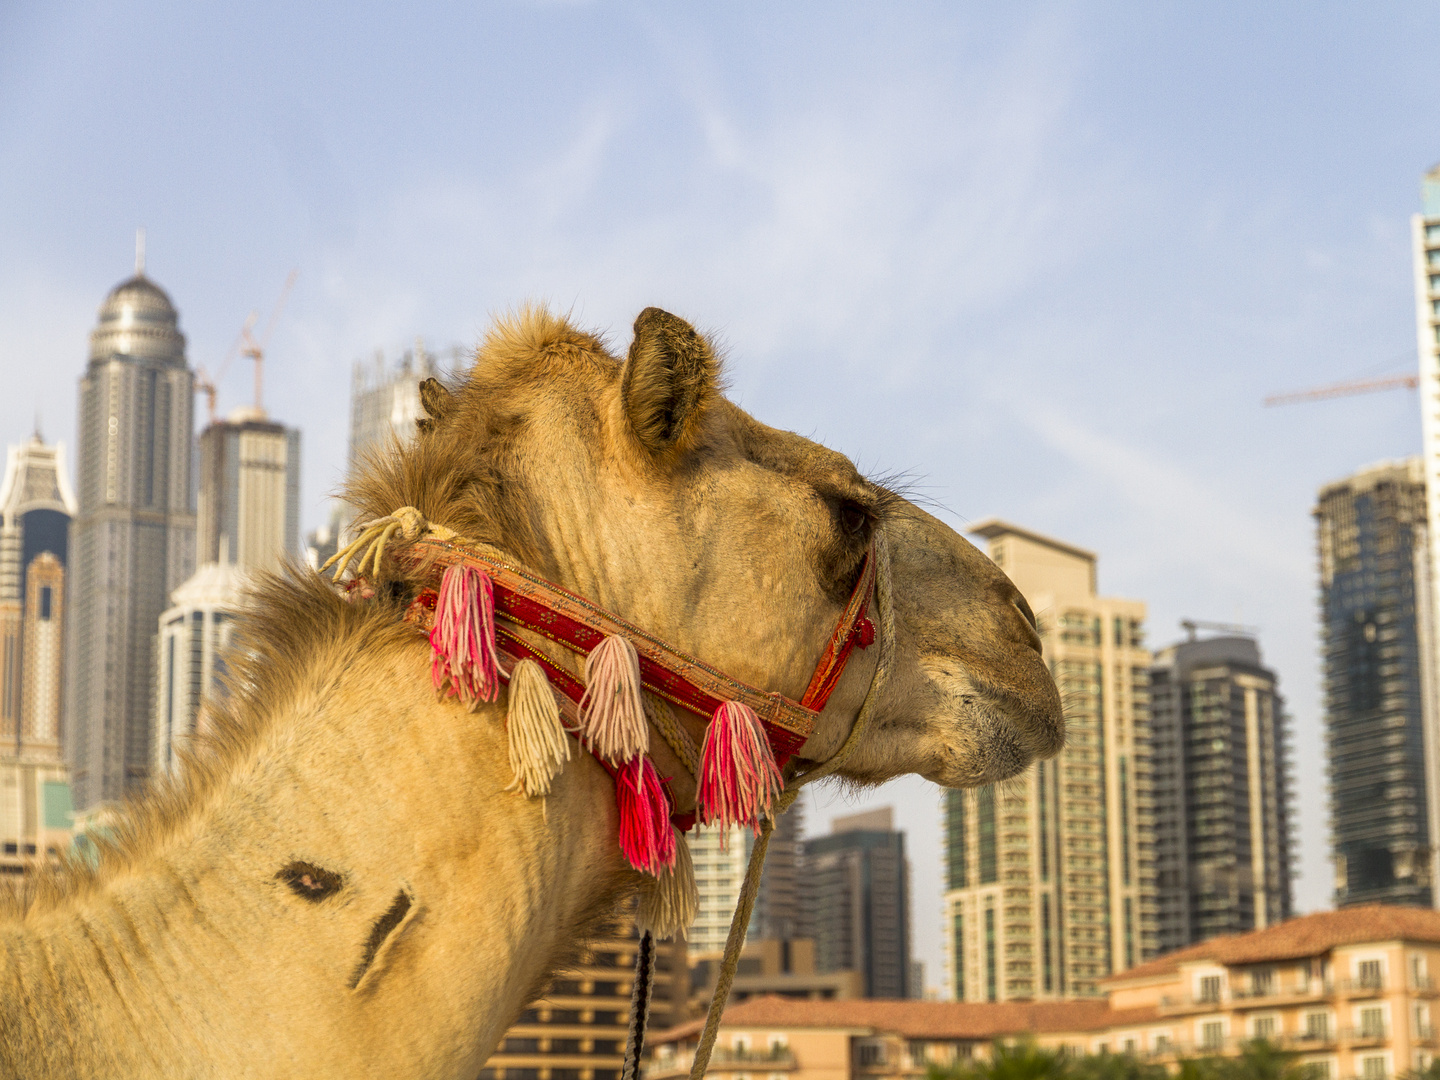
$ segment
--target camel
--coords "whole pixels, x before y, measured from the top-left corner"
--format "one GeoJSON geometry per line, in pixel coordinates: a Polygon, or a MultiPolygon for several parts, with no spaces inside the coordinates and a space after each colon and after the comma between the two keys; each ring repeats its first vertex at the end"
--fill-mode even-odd
{"type": "MultiPolygon", "coordinates": [[[[0,1077],[404,1077],[473,1079],[507,1027],[590,930],[643,886],[619,854],[613,781],[590,754],[576,753],[541,799],[515,793],[506,757],[504,697],[473,712],[433,692],[427,642],[400,618],[412,585],[398,562],[368,600],[344,596],[315,574],[297,569],[259,585],[226,696],[212,702],[211,733],[189,752],[179,778],[128,807],[95,865],[75,861],[8,900],[0,912],[0,1077]]],[[[1062,710],[1026,602],[1002,572],[951,529],[818,443],[761,424],[723,396],[715,347],[685,321],[654,308],[641,313],[623,361],[598,337],[539,307],[500,318],[479,347],[467,381],[452,391],[427,382],[420,433],[365,463],[346,493],[370,517],[404,506],[511,557],[746,682],[794,697],[803,689],[876,529],[884,529],[892,555],[894,661],[873,721],[856,739],[838,775],[861,786],[916,772],[946,787],[1006,779],[1063,744],[1062,710]]],[[[855,655],[800,755],[823,763],[845,742],[876,667],[875,649],[855,655]]],[[[696,792],[681,762],[657,739],[652,756],[682,809],[696,792]]],[[[577,672],[576,660],[535,635],[534,645],[577,672]]]]}

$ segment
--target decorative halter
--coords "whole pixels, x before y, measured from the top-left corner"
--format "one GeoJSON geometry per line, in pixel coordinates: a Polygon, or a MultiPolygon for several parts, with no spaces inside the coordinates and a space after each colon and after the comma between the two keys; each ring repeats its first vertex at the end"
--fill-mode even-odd
{"type": "Polygon", "coordinates": [[[699,903],[687,845],[676,835],[699,823],[754,828],[756,840],[692,1076],[703,1076],[752,910],[774,818],[792,804],[802,785],[836,770],[869,718],[892,662],[894,638],[887,549],[879,529],[867,551],[859,578],[799,702],[734,679],[618,616],[522,567],[496,549],[464,539],[407,506],[363,526],[355,540],[331,559],[337,583],[354,562],[347,590],[367,597],[387,551],[418,578],[421,588],[403,617],[427,634],[432,650],[432,681],[442,697],[453,696],[473,710],[498,699],[500,685],[508,684],[507,726],[514,790],[542,798],[570,755],[569,738],[575,738],[615,779],[621,850],[632,867],[657,879],[638,913],[642,934],[625,1074],[636,1073],[648,1007],[650,933],[670,937],[692,923],[699,903]],[[811,733],[856,646],[865,650],[877,637],[868,613],[872,592],[879,596],[881,656],[864,703],[842,747],[830,759],[784,781],[782,772],[811,733]],[[696,811],[678,814],[666,784],[647,755],[652,724],[697,779],[696,811]],[[585,658],[582,681],[521,638],[517,631],[536,633],[585,658]],[[664,707],[647,709],[642,690],[708,721],[700,751],[664,707]]]}

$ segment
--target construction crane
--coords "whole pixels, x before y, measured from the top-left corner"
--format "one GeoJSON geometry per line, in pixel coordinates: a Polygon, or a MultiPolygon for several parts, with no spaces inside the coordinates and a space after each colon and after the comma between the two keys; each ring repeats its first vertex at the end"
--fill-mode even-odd
{"type": "Polygon", "coordinates": [[[1346,381],[1300,391],[1273,394],[1264,398],[1263,405],[1268,407],[1321,400],[1375,392],[1404,387],[1414,389],[1418,387],[1418,376],[1414,374],[1401,374],[1346,381]]]}
{"type": "Polygon", "coordinates": [[[212,378],[203,364],[196,369],[194,380],[194,389],[206,395],[209,423],[215,423],[217,390],[233,358],[240,352],[254,361],[255,409],[263,415],[262,396],[262,368],[265,349],[298,275],[298,270],[292,270],[288,276],[263,334],[257,342],[252,331],[259,317],[258,312],[252,311],[247,317],[239,333],[212,378]]]}
{"type": "Polygon", "coordinates": [[[208,372],[204,364],[197,367],[194,379],[194,388],[198,391],[206,394],[209,425],[216,421],[217,386],[222,380],[229,365],[238,351],[243,339],[241,335],[237,335],[213,377],[208,372]]]}
{"type": "Polygon", "coordinates": [[[1254,638],[1258,635],[1258,628],[1245,625],[1201,620],[1185,619],[1180,621],[1181,628],[1186,631],[1188,640],[1195,641],[1197,630],[1205,630],[1220,633],[1235,634],[1254,638]]]}
{"type": "Polygon", "coordinates": [[[256,410],[263,415],[262,393],[263,362],[265,349],[298,275],[298,270],[292,270],[287,278],[264,331],[258,342],[251,332],[258,319],[258,312],[251,312],[241,330],[242,353],[254,361],[254,405],[256,410]]]}

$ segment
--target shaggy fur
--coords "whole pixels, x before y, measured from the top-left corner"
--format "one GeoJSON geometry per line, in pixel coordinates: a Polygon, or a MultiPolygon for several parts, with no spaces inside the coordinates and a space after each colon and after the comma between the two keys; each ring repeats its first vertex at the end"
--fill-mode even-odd
{"type": "MultiPolygon", "coordinates": [[[[471,714],[430,691],[426,642],[399,618],[416,585],[411,572],[393,558],[382,565],[377,599],[351,603],[303,569],[262,580],[243,621],[228,694],[212,702],[209,729],[184,756],[179,782],[162,782],[122,813],[95,866],[77,860],[35,878],[0,906],[0,1076],[403,1076],[471,1079],[511,1020],[598,921],[613,918],[641,884],[618,855],[613,783],[588,754],[564,766],[544,801],[511,793],[503,700],[471,714]]],[[[365,520],[408,506],[464,536],[499,547],[554,580],[747,682],[799,698],[877,527],[888,533],[894,580],[896,661],[874,721],[847,758],[842,779],[867,784],[912,771],[953,786],[999,781],[1061,745],[1059,701],[1017,592],[995,566],[931,516],[861,476],[841,454],[759,423],[720,396],[715,348],[679,318],[650,308],[623,365],[598,338],[541,309],[525,309],[495,324],[463,386],[424,385],[425,420],[415,440],[368,456],[345,493],[365,520]]],[[[874,650],[853,659],[802,753],[823,760],[844,740],[874,671],[874,650]]],[[[694,781],[659,739],[653,753],[684,809],[693,803],[694,781]]],[[[575,659],[533,634],[530,643],[574,670],[575,659]]],[[[700,722],[682,717],[693,742],[700,722]]]]}

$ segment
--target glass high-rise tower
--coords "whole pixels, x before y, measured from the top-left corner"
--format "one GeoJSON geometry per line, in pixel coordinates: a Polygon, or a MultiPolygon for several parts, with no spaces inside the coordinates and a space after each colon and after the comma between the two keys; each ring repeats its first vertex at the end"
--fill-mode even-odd
{"type": "Polygon", "coordinates": [[[77,807],[83,814],[145,782],[151,765],[150,729],[154,696],[156,626],[171,591],[195,571],[195,517],[192,500],[193,386],[177,312],[166,293],[146,276],[141,262],[135,276],[115,287],[105,299],[91,337],[88,365],[79,382],[77,516],[72,525],[69,568],[71,585],[67,629],[69,666],[66,699],[66,748],[77,807]]]}
{"type": "Polygon", "coordinates": [[[1292,785],[1288,767],[1287,720],[1275,673],[1263,665],[1257,641],[1247,636],[1192,638],[1159,651],[1151,670],[1151,713],[1159,951],[1167,952],[1220,935],[1260,930],[1292,915],[1292,785]]]}
{"type": "Polygon", "coordinates": [[[1437,732],[1434,703],[1429,550],[1427,543],[1425,470],[1420,458],[1376,464],[1321,489],[1316,507],[1326,728],[1336,903],[1341,906],[1378,902],[1430,906],[1435,903],[1437,866],[1431,852],[1440,832],[1437,802],[1437,732]]]}

